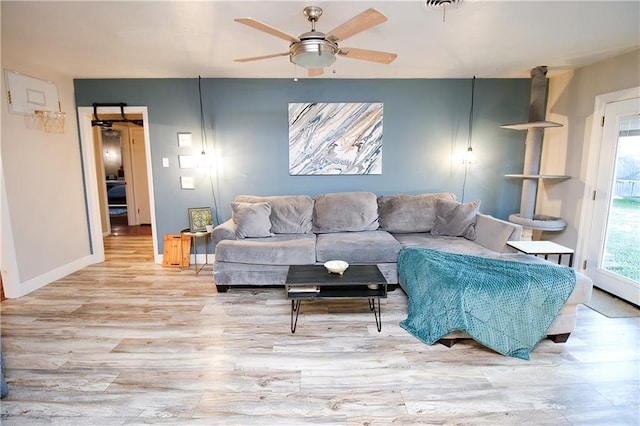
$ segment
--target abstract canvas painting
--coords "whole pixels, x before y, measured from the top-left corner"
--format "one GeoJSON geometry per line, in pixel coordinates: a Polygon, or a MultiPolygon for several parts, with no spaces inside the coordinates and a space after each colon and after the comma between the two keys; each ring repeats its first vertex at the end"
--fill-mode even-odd
{"type": "Polygon", "coordinates": [[[383,103],[290,103],[288,107],[289,119],[289,175],[361,175],[382,173],[382,137],[383,103]]]}

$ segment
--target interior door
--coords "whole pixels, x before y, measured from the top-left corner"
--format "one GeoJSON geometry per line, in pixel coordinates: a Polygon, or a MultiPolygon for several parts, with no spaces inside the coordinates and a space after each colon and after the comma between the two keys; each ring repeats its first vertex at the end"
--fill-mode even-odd
{"type": "Polygon", "coordinates": [[[604,122],[596,188],[594,195],[595,200],[588,254],[587,273],[594,281],[594,285],[640,306],[640,216],[640,97],[617,102],[608,103],[605,108],[604,122]]]}
{"type": "Polygon", "coordinates": [[[94,154],[95,168],[101,172],[97,174],[97,191],[101,214],[101,223],[103,236],[109,235],[111,232],[111,226],[109,218],[109,214],[108,199],[106,185],[106,177],[103,172],[105,169],[103,155],[103,149],[102,134],[99,127],[91,127],[94,145],[94,154]]]}
{"type": "Polygon", "coordinates": [[[150,202],[148,180],[144,133],[144,128],[132,127],[130,130],[133,180],[136,215],[136,224],[151,224],[151,219],[150,202]]]}

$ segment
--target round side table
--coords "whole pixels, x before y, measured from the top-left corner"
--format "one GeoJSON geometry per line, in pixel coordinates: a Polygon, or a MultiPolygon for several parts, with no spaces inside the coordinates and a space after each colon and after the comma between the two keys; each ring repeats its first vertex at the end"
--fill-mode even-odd
{"type": "Polygon", "coordinates": [[[195,269],[195,274],[197,277],[199,273],[208,263],[208,241],[211,235],[211,232],[205,231],[191,231],[188,228],[181,231],[181,234],[191,238],[191,246],[193,246],[195,269]],[[197,258],[198,253],[197,250],[197,244],[198,238],[204,238],[205,246],[205,263],[198,267],[197,258]]]}

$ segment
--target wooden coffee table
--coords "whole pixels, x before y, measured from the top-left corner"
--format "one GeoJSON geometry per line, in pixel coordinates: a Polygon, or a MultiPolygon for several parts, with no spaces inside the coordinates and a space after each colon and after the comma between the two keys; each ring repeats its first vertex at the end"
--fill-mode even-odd
{"type": "Polygon", "coordinates": [[[291,300],[291,332],[295,333],[301,301],[306,300],[329,299],[368,299],[370,310],[374,312],[377,330],[381,332],[381,315],[380,298],[387,298],[387,282],[376,265],[351,265],[342,275],[327,272],[323,265],[290,265],[288,272],[285,286],[288,300],[291,300]]]}

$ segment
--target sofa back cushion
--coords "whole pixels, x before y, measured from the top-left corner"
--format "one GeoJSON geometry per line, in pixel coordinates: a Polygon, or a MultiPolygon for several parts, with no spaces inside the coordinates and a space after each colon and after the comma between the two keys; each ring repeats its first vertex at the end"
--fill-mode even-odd
{"type": "Polygon", "coordinates": [[[431,194],[408,195],[402,194],[383,196],[378,197],[377,202],[378,203],[380,228],[392,233],[418,233],[429,232],[432,228],[435,222],[436,214],[436,203],[438,199],[449,200],[455,200],[456,196],[452,193],[429,193],[431,194]]]}
{"type": "Polygon", "coordinates": [[[312,219],[314,202],[312,197],[305,195],[271,196],[262,197],[258,196],[242,195],[235,198],[236,202],[252,203],[267,202],[271,205],[271,212],[270,217],[271,225],[271,231],[275,234],[287,234],[310,233],[312,230],[312,219]]]}
{"type": "Polygon", "coordinates": [[[338,193],[321,194],[316,196],[313,213],[313,231],[316,233],[326,233],[356,231],[364,231],[375,230],[379,228],[376,195],[370,192],[344,192],[338,193]]]}

